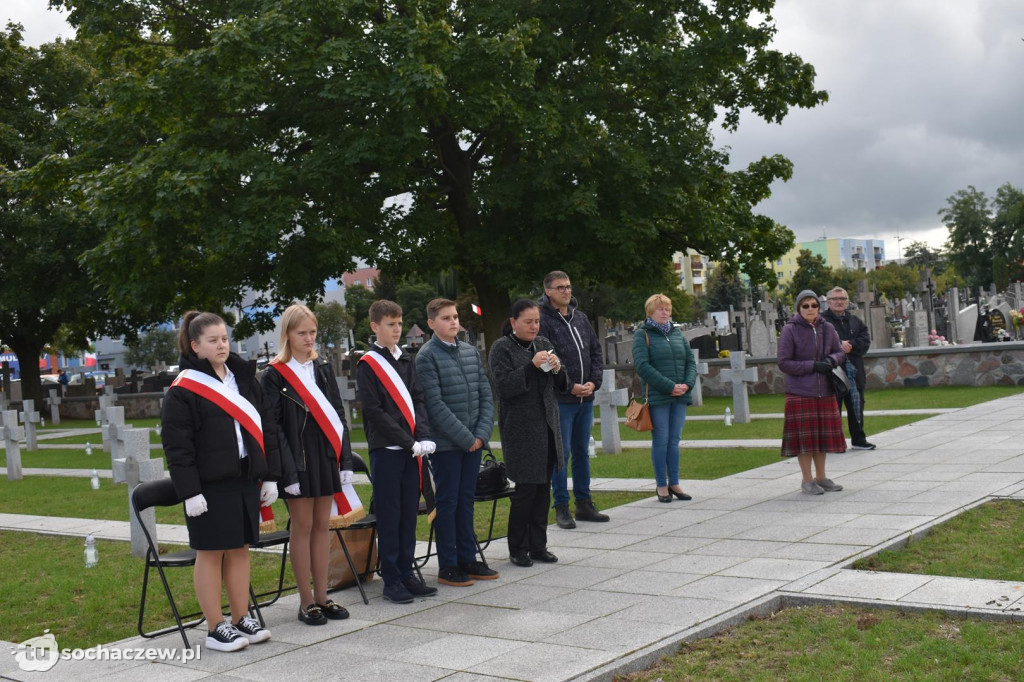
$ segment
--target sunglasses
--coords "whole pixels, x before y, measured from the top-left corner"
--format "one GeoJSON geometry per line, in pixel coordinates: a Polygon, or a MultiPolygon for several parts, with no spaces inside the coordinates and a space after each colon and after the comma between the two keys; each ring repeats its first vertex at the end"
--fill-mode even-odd
{"type": "Polygon", "coordinates": [[[819,308],[819,304],[802,304],[800,309],[815,309],[819,308]]]}

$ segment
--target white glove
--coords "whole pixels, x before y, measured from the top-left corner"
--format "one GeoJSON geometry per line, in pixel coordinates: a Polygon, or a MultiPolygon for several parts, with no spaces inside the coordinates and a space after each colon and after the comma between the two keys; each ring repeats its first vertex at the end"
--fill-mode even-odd
{"type": "Polygon", "coordinates": [[[340,470],[340,481],[342,486],[351,485],[353,481],[354,477],[353,471],[349,470],[340,470]]]}
{"type": "Polygon", "coordinates": [[[276,482],[272,481],[266,481],[262,483],[260,494],[261,507],[270,507],[278,498],[278,491],[276,482]]]}
{"type": "Polygon", "coordinates": [[[299,496],[301,492],[299,483],[295,483],[285,487],[284,492],[292,496],[299,496]]]}
{"type": "Polygon", "coordinates": [[[185,500],[185,510],[188,517],[197,517],[208,511],[207,501],[201,493],[185,500]]]}
{"type": "Polygon", "coordinates": [[[429,455],[436,451],[436,444],[432,441],[429,440],[419,441],[421,455],[429,455]]]}
{"type": "Polygon", "coordinates": [[[422,448],[422,442],[414,442],[412,449],[412,455],[415,457],[419,457],[423,455],[422,448]]]}

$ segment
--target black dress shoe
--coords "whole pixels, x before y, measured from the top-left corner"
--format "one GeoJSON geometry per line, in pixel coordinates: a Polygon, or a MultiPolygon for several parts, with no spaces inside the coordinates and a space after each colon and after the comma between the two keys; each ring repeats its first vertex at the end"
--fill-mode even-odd
{"type": "Polygon", "coordinates": [[[674,496],[680,500],[685,501],[692,500],[692,496],[689,495],[684,492],[672,490],[673,489],[669,488],[670,495],[674,496]]]}
{"type": "Polygon", "coordinates": [[[333,620],[341,620],[349,618],[349,613],[346,608],[336,603],[332,600],[328,599],[325,604],[316,604],[326,618],[333,620]]]}
{"type": "Polygon", "coordinates": [[[556,563],[558,560],[557,556],[546,550],[542,550],[540,551],[531,551],[529,556],[532,560],[543,563],[556,563]]]}
{"type": "Polygon", "coordinates": [[[298,615],[298,619],[302,622],[308,625],[321,625],[326,624],[328,619],[323,613],[319,606],[315,604],[311,604],[305,608],[299,608],[298,615]]]}
{"type": "Polygon", "coordinates": [[[671,494],[664,496],[657,494],[658,501],[662,503],[668,503],[672,502],[672,498],[671,494]]]}
{"type": "Polygon", "coordinates": [[[509,558],[512,563],[518,566],[525,567],[529,567],[533,565],[533,560],[525,553],[512,553],[509,558]]]}

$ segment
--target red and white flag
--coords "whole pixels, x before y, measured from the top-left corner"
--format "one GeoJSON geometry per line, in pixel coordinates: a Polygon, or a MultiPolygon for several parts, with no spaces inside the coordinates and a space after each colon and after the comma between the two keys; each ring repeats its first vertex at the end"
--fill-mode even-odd
{"type": "Polygon", "coordinates": [[[482,316],[482,308],[479,306],[475,304],[471,304],[471,308],[474,313],[478,316],[482,316]]]}
{"type": "Polygon", "coordinates": [[[343,528],[365,517],[366,513],[353,485],[349,484],[343,486],[342,492],[333,494],[331,517],[329,524],[330,529],[343,528]]]}

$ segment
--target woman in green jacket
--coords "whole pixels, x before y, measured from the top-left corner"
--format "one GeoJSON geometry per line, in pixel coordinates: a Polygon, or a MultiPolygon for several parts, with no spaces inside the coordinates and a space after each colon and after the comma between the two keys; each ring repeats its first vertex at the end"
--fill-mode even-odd
{"type": "Polygon", "coordinates": [[[685,422],[686,408],[692,401],[690,390],[696,379],[696,363],[688,342],[682,332],[671,323],[672,303],[664,294],[655,294],[646,301],[645,308],[647,319],[634,336],[633,353],[635,370],[641,381],[641,388],[649,404],[652,424],[652,464],[654,469],[659,502],[670,503],[673,496],[683,501],[693,499],[679,487],[680,450],[679,443],[685,422]]]}

